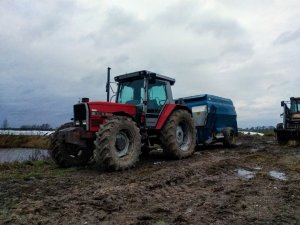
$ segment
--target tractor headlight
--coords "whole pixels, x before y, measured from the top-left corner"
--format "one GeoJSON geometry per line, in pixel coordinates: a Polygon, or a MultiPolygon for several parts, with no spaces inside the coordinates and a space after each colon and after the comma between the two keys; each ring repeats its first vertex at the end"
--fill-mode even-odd
{"type": "Polygon", "coordinates": [[[86,120],[83,120],[82,123],[82,125],[86,125],[87,124],[86,120]]]}
{"type": "Polygon", "coordinates": [[[80,125],[80,121],[75,121],[75,125],[78,126],[80,125]]]}

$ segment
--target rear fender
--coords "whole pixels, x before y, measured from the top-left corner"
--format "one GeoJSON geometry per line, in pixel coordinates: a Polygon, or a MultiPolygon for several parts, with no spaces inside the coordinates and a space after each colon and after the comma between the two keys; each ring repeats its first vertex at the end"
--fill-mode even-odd
{"type": "Polygon", "coordinates": [[[180,109],[187,110],[191,115],[192,117],[192,113],[191,110],[187,107],[182,105],[174,104],[166,104],[161,112],[159,116],[159,118],[156,125],[156,129],[161,130],[167,120],[174,111],[180,109]]]}

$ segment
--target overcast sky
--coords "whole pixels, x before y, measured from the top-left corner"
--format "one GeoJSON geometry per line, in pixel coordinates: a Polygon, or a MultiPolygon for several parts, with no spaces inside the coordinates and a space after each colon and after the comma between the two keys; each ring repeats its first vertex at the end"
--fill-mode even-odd
{"type": "Polygon", "coordinates": [[[251,0],[247,1],[233,0],[213,0],[209,1],[195,0],[168,1],[140,0],[115,1],[107,0],[42,0],[0,0],[0,123],[6,118],[10,126],[49,123],[54,127],[69,120],[72,116],[72,105],[82,97],[89,97],[93,100],[105,100],[106,67],[112,67],[112,76],[145,69],[176,78],[176,82],[173,88],[174,96],[179,97],[208,93],[232,99],[237,110],[239,127],[246,127],[264,125],[274,125],[281,120],[279,116],[281,112],[280,101],[293,96],[299,96],[300,78],[300,0],[251,0]]]}

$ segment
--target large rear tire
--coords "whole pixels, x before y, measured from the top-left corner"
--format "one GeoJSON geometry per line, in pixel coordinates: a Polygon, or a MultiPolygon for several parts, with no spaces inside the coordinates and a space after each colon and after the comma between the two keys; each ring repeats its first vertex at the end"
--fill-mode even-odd
{"type": "Polygon", "coordinates": [[[135,122],[131,118],[120,116],[114,116],[101,125],[99,130],[96,134],[96,138],[95,143],[96,148],[94,151],[94,158],[97,165],[101,168],[109,170],[123,170],[128,169],[134,166],[137,162],[141,153],[141,138],[140,131],[135,122]]]}
{"type": "Polygon", "coordinates": [[[48,152],[51,157],[55,162],[55,163],[61,167],[82,166],[86,165],[89,161],[91,159],[92,153],[92,147],[88,147],[84,148],[80,146],[63,142],[63,141],[58,138],[59,132],[61,130],[73,126],[73,123],[66,123],[59,127],[50,138],[51,138],[48,152]]]}
{"type": "Polygon", "coordinates": [[[195,151],[196,139],[196,132],[194,122],[189,112],[185,110],[175,110],[170,116],[162,129],[160,138],[163,149],[165,153],[175,159],[179,159],[188,157],[192,155],[195,151]]]}

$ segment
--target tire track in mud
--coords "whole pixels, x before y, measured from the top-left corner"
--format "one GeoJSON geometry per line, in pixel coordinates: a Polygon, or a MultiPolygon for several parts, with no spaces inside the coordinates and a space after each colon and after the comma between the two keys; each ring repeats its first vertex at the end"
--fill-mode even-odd
{"type": "Polygon", "coordinates": [[[155,157],[142,161],[136,168],[127,171],[106,173],[96,171],[92,168],[79,171],[68,177],[56,178],[45,178],[28,182],[24,181],[29,188],[23,191],[19,198],[19,202],[12,211],[12,218],[9,224],[126,224],[154,224],[159,221],[169,224],[278,224],[286,223],[297,224],[300,220],[296,215],[300,215],[300,185],[297,170],[289,170],[283,157],[293,158],[298,150],[288,150],[284,155],[277,146],[261,146],[262,139],[252,144],[253,140],[233,150],[224,149],[218,146],[214,149],[204,150],[187,159],[178,161],[169,161],[161,157],[155,157]],[[286,182],[276,181],[270,178],[267,173],[276,166],[286,169],[295,178],[286,182]],[[252,169],[257,166],[263,167],[253,179],[248,180],[238,177],[235,171],[238,168],[252,169]]]}

